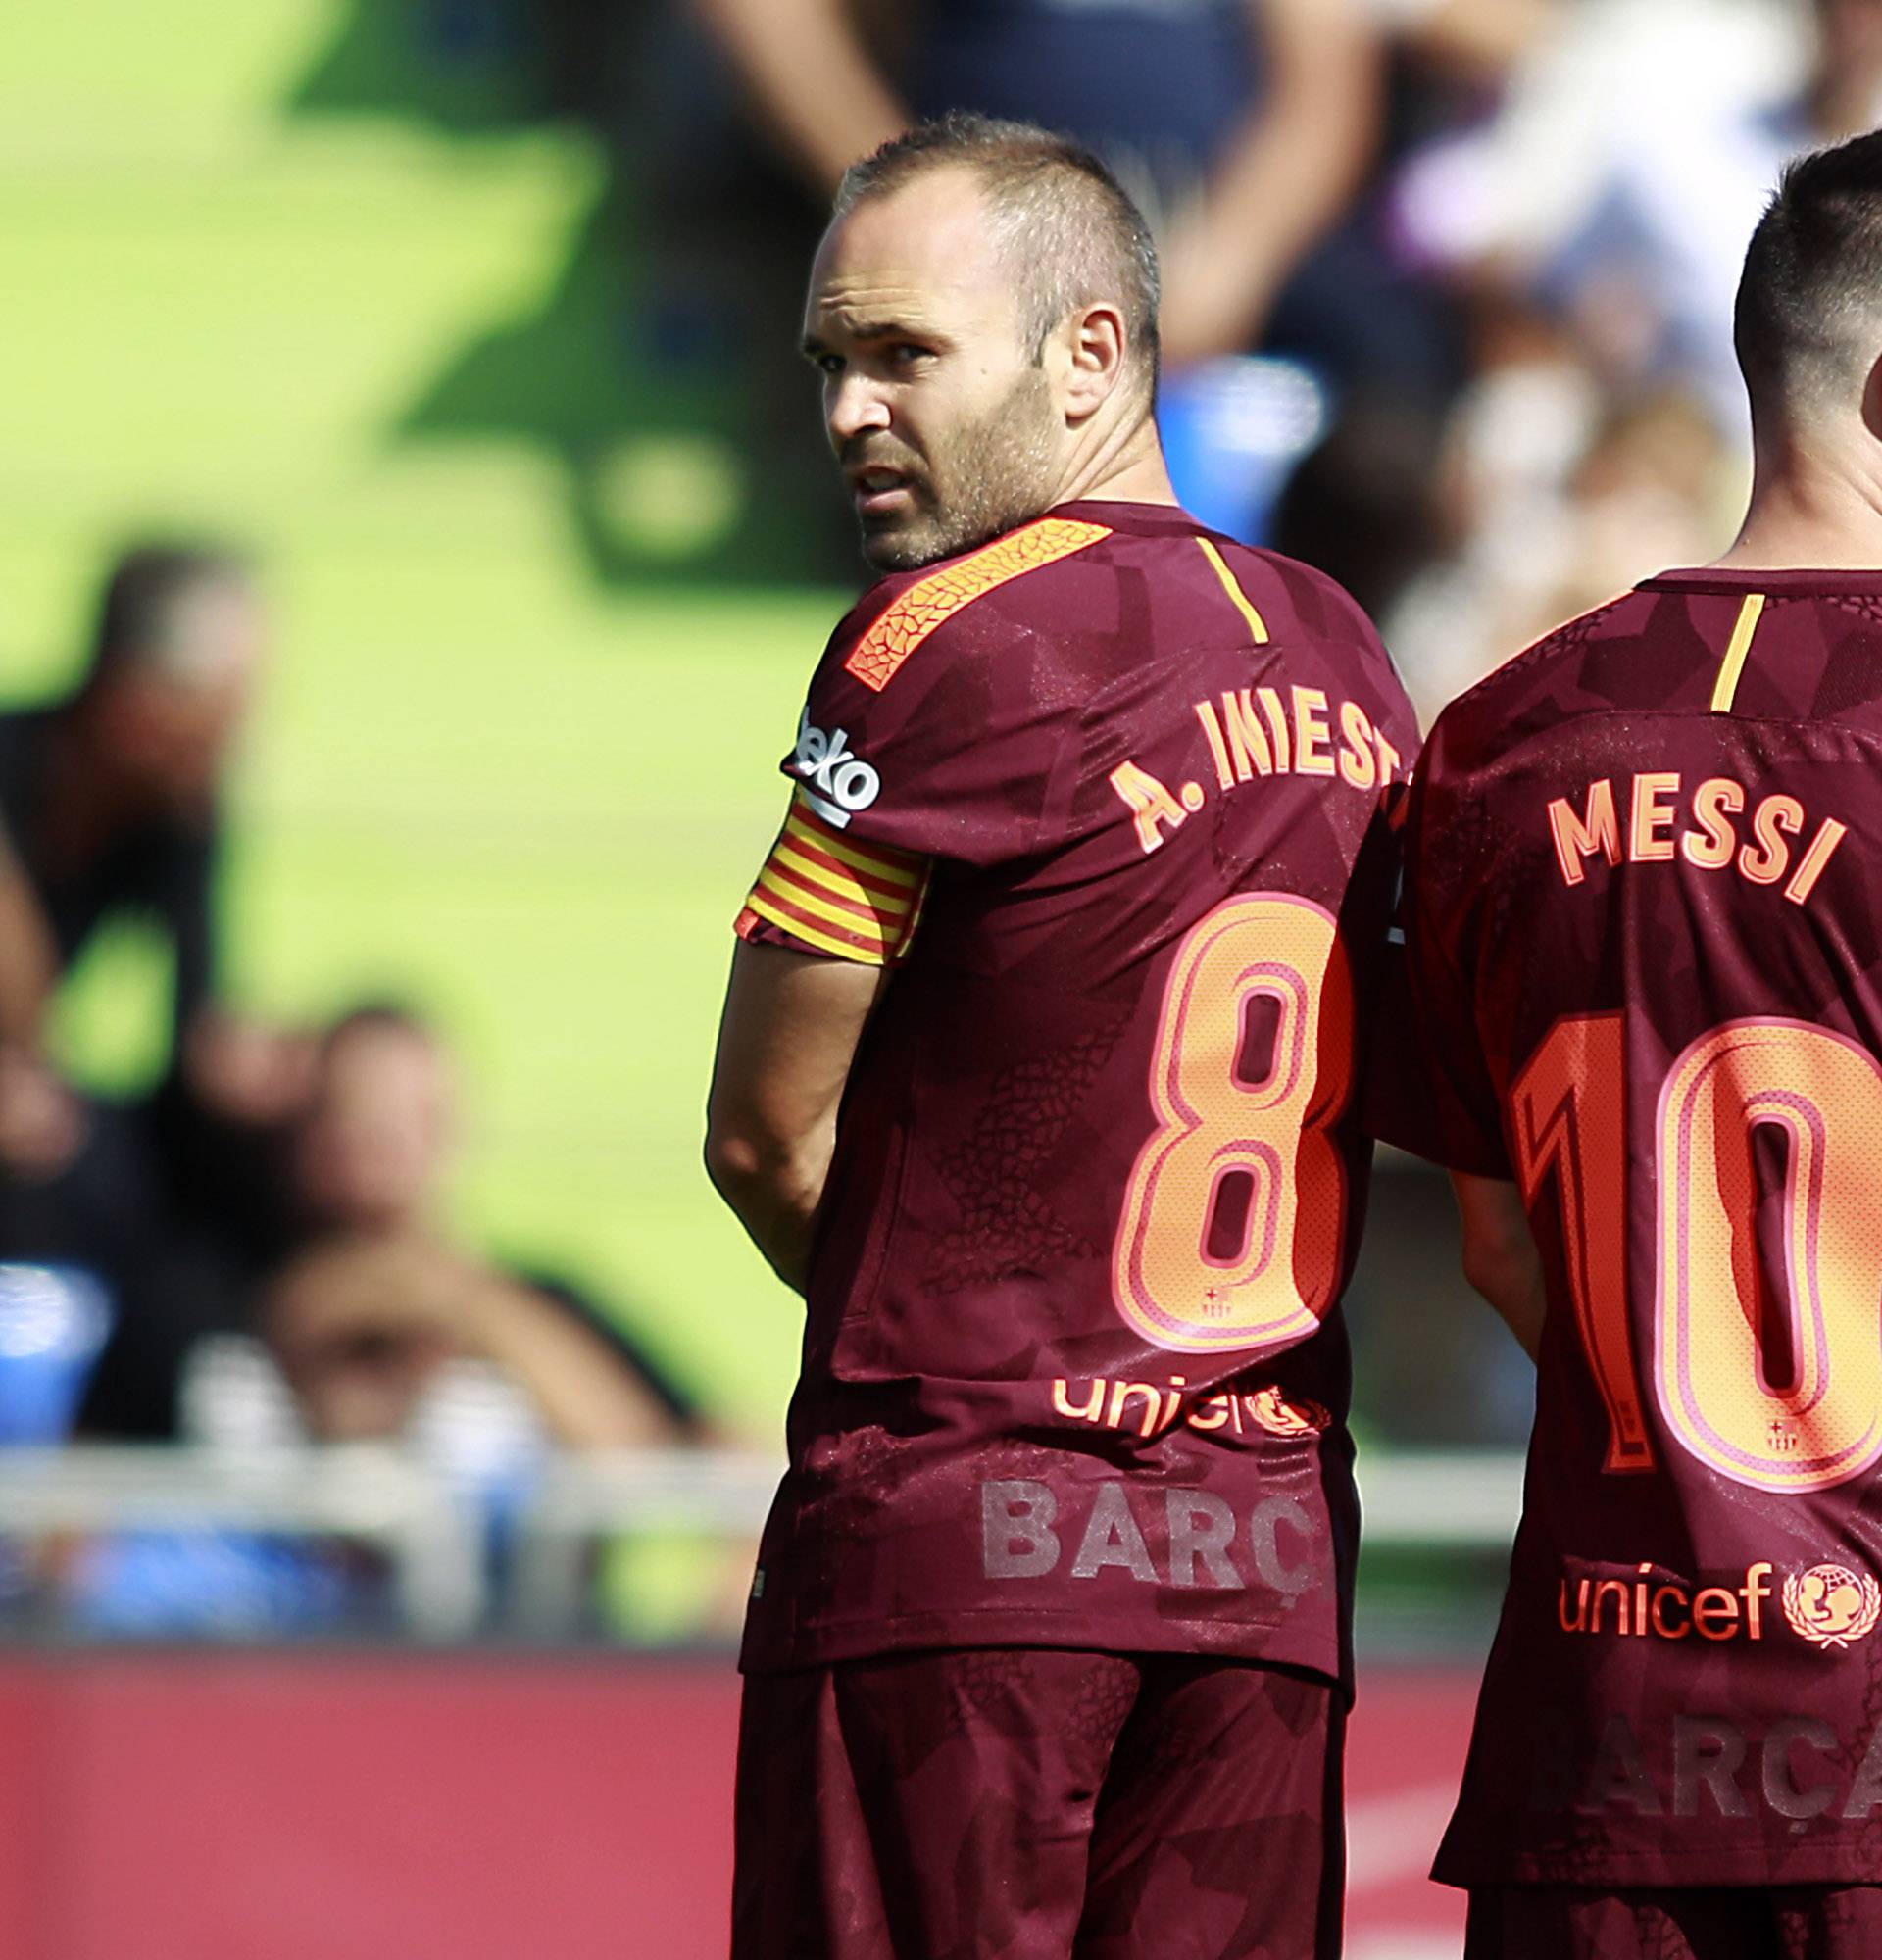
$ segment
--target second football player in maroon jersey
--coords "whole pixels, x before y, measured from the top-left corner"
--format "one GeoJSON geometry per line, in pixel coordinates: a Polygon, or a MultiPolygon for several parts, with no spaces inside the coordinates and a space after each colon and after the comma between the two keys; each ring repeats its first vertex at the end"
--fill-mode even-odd
{"type": "Polygon", "coordinates": [[[1356,1051],[1383,943],[1394,869],[1379,810],[1416,743],[1410,708],[1369,624],[1330,580],[1206,531],[1175,505],[1155,437],[1156,259],[1140,217],[1092,158],[1041,132],[964,118],[917,130],[852,172],[814,271],[805,336],[879,582],[838,628],[815,674],[785,769],[792,805],[743,912],[716,1076],[709,1155],[722,1190],[809,1312],[784,1482],[761,1549],[744,1649],[735,1948],[740,1955],[1003,1954],[1333,1953],[1339,1927],[1339,1777],[1355,1520],[1340,1296],[1354,1256],[1368,1161],[1354,1116],[1356,1051]]]}
{"type": "Polygon", "coordinates": [[[1882,1950],[1882,136],[1794,165],[1751,246],[1737,329],[1758,437],[1754,503],[1737,546],[1715,566],[1665,574],[1555,633],[1452,706],[1435,727],[1412,801],[1408,849],[1410,954],[1435,1093],[1396,1133],[1457,1171],[1471,1272],[1539,1357],[1539,1391],[1522,1523],[1459,1811],[1439,1856],[1438,1877],[1471,1888],[1471,1960],[1857,1960],[1882,1950]]]}

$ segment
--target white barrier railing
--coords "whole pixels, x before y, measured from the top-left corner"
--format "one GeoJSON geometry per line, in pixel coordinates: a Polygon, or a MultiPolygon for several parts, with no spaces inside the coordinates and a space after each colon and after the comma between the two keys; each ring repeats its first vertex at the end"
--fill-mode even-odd
{"type": "Polygon", "coordinates": [[[0,1535],[34,1538],[51,1534],[219,1529],[339,1537],[379,1546],[391,1560],[402,1617],[416,1636],[448,1641],[474,1628],[486,1606],[479,1521],[443,1480],[396,1448],[367,1446],[255,1451],[137,1446],[80,1446],[58,1449],[11,1448],[0,1451],[0,1535]]]}
{"type": "MultiPolygon", "coordinates": [[[[462,1638],[487,1622],[491,1608],[480,1513],[463,1486],[396,1448],[376,1446],[270,1449],[82,1446],[0,1451],[0,1535],[21,1538],[144,1530],[224,1529],[336,1537],[376,1546],[390,1560],[402,1618],[414,1637],[434,1642],[462,1638]]],[[[514,1545],[507,1617],[526,1631],[547,1635],[568,1630],[580,1619],[586,1550],[597,1542],[638,1530],[694,1531],[734,1540],[756,1538],[776,1487],[780,1467],[771,1456],[722,1450],[564,1454],[545,1465],[510,1518],[514,1545]]],[[[1520,1496],[1521,1459],[1506,1452],[1372,1452],[1362,1458],[1361,1479],[1368,1544],[1476,1550],[1509,1543],[1520,1496]]]]}

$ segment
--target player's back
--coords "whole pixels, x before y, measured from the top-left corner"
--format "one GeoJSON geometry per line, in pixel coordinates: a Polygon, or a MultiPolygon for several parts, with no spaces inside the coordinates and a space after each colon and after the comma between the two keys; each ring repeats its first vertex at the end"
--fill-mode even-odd
{"type": "Polygon", "coordinates": [[[800,1665],[891,1646],[1026,1643],[1147,1649],[1207,1645],[1337,1671],[1342,1661],[1337,1571],[1350,1556],[1345,1338],[1330,1317],[1351,1266],[1368,1154],[1351,1108],[1357,1000],[1367,992],[1391,899],[1381,795],[1416,744],[1409,705],[1363,614],[1322,575],[1212,535],[1171,508],[1074,504],[963,561],[883,582],[838,631],[814,681],[790,773],[802,786],[786,843],[752,898],[766,936],[802,933],[813,858],[921,896],[895,908],[907,953],[877,1006],[849,1081],[812,1278],[804,1374],[791,1418],[792,1471],[768,1537],[747,1665],[800,1665]]]}
{"type": "Polygon", "coordinates": [[[1882,863],[1871,844],[1882,818],[1882,573],[1674,572],[1561,629],[1452,707],[1433,731],[1412,811],[1413,944],[1449,1162],[1520,1184],[1548,1274],[1549,1299],[1522,1529],[1461,1806],[1439,1868],[1456,1883],[1745,1884],[1882,1879],[1882,1752],[1870,1755],[1881,1707],[1882,1522],[1873,1514],[1882,1416],[1882,863]]]}

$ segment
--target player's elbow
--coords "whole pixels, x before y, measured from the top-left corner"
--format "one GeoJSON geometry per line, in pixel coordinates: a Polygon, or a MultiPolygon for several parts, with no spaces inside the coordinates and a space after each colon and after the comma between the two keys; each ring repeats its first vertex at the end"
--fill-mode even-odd
{"type": "Polygon", "coordinates": [[[1461,1262],[1464,1278],[1473,1290],[1494,1305],[1506,1298],[1521,1283],[1522,1263],[1519,1250],[1504,1239],[1473,1235],[1464,1240],[1461,1262]]]}
{"type": "Polygon", "coordinates": [[[1539,1269],[1539,1259],[1521,1208],[1513,1203],[1499,1205],[1479,1204],[1466,1208],[1462,1220],[1461,1256],[1466,1281],[1477,1291],[1493,1300],[1525,1284],[1539,1269]]]}
{"type": "Polygon", "coordinates": [[[737,1209],[737,1198],[763,1182],[768,1155],[761,1141],[745,1129],[715,1118],[709,1122],[703,1152],[707,1175],[718,1194],[737,1209]]]}
{"type": "Polygon", "coordinates": [[[1514,1184],[1506,1179],[1454,1172],[1452,1179],[1461,1233],[1461,1261],[1466,1281],[1495,1305],[1514,1292],[1526,1291],[1540,1276],[1540,1262],[1521,1199],[1514,1184]]]}
{"type": "Polygon", "coordinates": [[[1498,1313],[1532,1359],[1538,1357],[1544,1313],[1544,1286],[1540,1260],[1532,1242],[1504,1233],[1466,1233],[1461,1260],[1466,1281],[1498,1313]]]}
{"type": "Polygon", "coordinates": [[[1505,1234],[1466,1230],[1462,1247],[1464,1276],[1474,1291],[1490,1299],[1507,1288],[1515,1266],[1515,1250],[1505,1234]]]}
{"type": "Polygon", "coordinates": [[[705,1166],[710,1180],[726,1203],[741,1216],[792,1203],[807,1182],[805,1142],[770,1124],[717,1110],[710,1116],[704,1150],[705,1166]]]}

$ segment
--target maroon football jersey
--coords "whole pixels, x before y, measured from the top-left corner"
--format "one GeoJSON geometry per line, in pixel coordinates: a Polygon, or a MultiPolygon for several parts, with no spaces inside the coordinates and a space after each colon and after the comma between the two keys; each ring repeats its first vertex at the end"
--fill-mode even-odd
{"type": "Polygon", "coordinates": [[[739,924],[748,937],[896,963],[850,1075],[814,1259],[801,1381],[789,1415],[789,1470],[764,1540],[743,1658],[756,1671],[810,1665],[896,1648],[1010,1644],[1245,1654],[1341,1673],[1354,1536],[1346,1342],[1335,1309],[1353,1259],[1370,1153],[1352,1113],[1356,1032],[1388,926],[1397,864],[1380,808],[1415,747],[1415,721],[1378,639],[1352,600],[1319,573],[1213,535],[1165,506],[1071,504],[973,554],[879,583],[837,630],[814,678],[787,773],[798,785],[791,817],[739,924]]]}
{"type": "Polygon", "coordinates": [[[1435,1081],[1425,1115],[1402,1120],[1398,1139],[1463,1169],[1518,1182],[1547,1272],[1548,1303],[1523,1518],[1460,1809],[1438,1862],[1450,1882],[1642,1886],[1882,1881],[1882,573],[1703,571],[1666,574],[1557,632],[1452,706],[1435,728],[1412,799],[1407,850],[1411,970],[1435,1081]]]}

